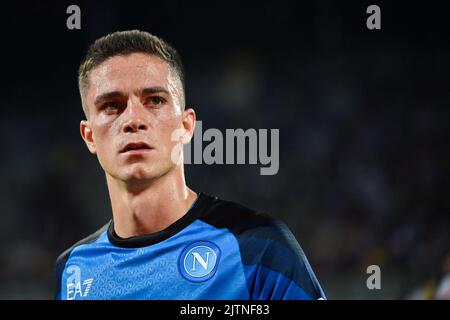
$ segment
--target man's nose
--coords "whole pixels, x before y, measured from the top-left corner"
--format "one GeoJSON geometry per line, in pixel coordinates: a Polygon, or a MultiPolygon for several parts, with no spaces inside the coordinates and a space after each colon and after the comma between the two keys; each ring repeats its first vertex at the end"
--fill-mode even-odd
{"type": "Polygon", "coordinates": [[[144,106],[138,101],[133,101],[129,100],[125,113],[126,115],[126,119],[123,125],[123,131],[126,133],[142,131],[145,131],[149,128],[145,122],[145,113],[144,106]]]}

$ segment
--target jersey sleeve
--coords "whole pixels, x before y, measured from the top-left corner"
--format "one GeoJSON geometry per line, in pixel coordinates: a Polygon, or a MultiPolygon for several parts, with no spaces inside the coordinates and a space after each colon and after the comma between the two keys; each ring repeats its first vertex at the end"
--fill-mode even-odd
{"type": "Polygon", "coordinates": [[[79,241],[59,255],[56,260],[54,268],[54,283],[53,298],[56,300],[62,300],[62,293],[63,287],[61,282],[64,270],[71,253],[76,247],[83,244],[87,244],[93,242],[100,237],[101,234],[106,231],[110,224],[112,220],[111,220],[101,228],[95,232],[83,239],[79,241]]]}
{"type": "Polygon", "coordinates": [[[61,300],[61,296],[62,284],[61,286],[62,274],[63,272],[71,250],[72,248],[68,250],[67,250],[60,255],[56,260],[56,261],[54,269],[54,285],[53,298],[56,300],[61,300]]]}
{"type": "Polygon", "coordinates": [[[243,234],[240,240],[243,254],[244,270],[249,290],[249,295],[250,299],[259,300],[309,300],[326,299],[325,295],[302,249],[292,233],[283,222],[276,220],[270,225],[264,226],[243,234]]]}

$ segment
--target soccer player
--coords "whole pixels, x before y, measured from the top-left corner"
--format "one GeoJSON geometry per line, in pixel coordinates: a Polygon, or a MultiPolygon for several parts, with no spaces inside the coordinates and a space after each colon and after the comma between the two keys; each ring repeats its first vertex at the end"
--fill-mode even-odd
{"type": "Polygon", "coordinates": [[[146,32],[134,30],[113,33],[99,39],[91,45],[79,69],[79,87],[83,109],[86,117],[80,124],[81,135],[89,151],[96,156],[105,173],[112,209],[112,219],[96,232],[72,246],[57,258],[55,274],[55,298],[63,299],[319,299],[325,296],[300,246],[286,225],[268,214],[256,212],[239,204],[191,190],[186,184],[184,174],[182,144],[189,143],[194,131],[196,115],[192,108],[185,109],[184,78],[182,63],[176,50],[161,39],[146,32]]]}

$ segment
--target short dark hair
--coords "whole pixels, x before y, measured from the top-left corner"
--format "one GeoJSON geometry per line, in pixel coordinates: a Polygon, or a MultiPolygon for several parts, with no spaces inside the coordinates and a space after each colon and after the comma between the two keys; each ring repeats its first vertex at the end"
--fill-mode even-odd
{"type": "Polygon", "coordinates": [[[144,53],[157,56],[166,61],[169,67],[177,74],[181,84],[181,108],[184,108],[185,86],[185,80],[184,69],[181,58],[176,49],[160,38],[147,32],[138,30],[129,30],[111,33],[96,40],[89,48],[85,56],[80,65],[78,72],[78,82],[80,93],[83,103],[83,110],[87,116],[87,110],[84,101],[84,91],[88,85],[88,79],[90,71],[110,58],[115,56],[132,54],[133,53],[144,53]]]}

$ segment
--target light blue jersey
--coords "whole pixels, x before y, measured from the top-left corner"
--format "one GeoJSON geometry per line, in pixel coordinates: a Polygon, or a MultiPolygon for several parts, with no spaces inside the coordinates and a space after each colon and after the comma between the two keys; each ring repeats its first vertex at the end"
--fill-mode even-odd
{"type": "Polygon", "coordinates": [[[235,203],[226,201],[200,193],[194,204],[184,216],[164,230],[148,235],[123,239],[115,234],[113,220],[95,233],[79,242],[65,252],[56,261],[56,298],[65,300],[82,299],[166,299],[170,300],[217,299],[235,300],[260,299],[313,299],[326,298],[301,248],[285,224],[265,214],[259,214],[252,210],[235,203]]]}

